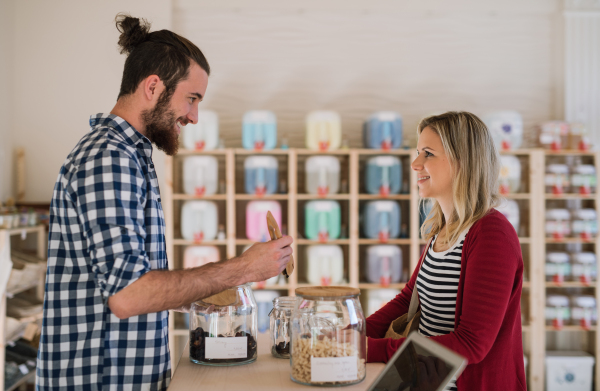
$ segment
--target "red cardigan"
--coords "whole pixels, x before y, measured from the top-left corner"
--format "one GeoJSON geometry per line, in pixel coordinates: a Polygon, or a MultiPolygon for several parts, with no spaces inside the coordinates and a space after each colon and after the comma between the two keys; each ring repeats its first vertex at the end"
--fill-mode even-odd
{"type": "MultiPolygon", "coordinates": [[[[457,389],[462,390],[526,390],[523,354],[520,304],[522,286],[523,264],[520,244],[514,228],[500,212],[493,210],[471,227],[463,245],[460,276],[456,304],[454,331],[446,335],[431,337],[435,341],[457,352],[468,360],[468,365],[457,381],[457,389]]],[[[410,280],[398,295],[377,312],[367,318],[368,362],[387,362],[405,339],[396,340],[383,338],[392,320],[407,312],[417,275],[415,271],[410,280]]],[[[422,255],[419,264],[424,260],[422,255]]]]}

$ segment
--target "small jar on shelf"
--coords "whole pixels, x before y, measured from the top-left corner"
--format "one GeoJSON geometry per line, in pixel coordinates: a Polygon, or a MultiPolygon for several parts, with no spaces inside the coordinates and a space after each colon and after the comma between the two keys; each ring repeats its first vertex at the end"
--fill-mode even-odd
{"type": "Polygon", "coordinates": [[[595,209],[580,209],[571,211],[572,231],[573,237],[577,237],[586,240],[590,240],[596,236],[598,232],[597,214],[595,209]]]}
{"type": "Polygon", "coordinates": [[[592,325],[597,324],[597,316],[596,301],[594,297],[590,295],[577,295],[571,297],[571,325],[580,326],[586,329],[590,329],[592,325]]]}
{"type": "Polygon", "coordinates": [[[570,278],[571,272],[571,266],[569,262],[569,254],[562,252],[549,252],[546,256],[546,262],[545,269],[546,281],[551,282],[558,284],[562,283],[566,280],[570,278]]]}
{"type": "Polygon", "coordinates": [[[546,299],[545,315],[546,325],[554,327],[558,329],[562,328],[564,325],[570,321],[570,312],[569,297],[562,295],[548,295],[546,299]]]}
{"type": "Polygon", "coordinates": [[[588,285],[596,280],[597,272],[597,261],[596,254],[592,252],[579,252],[577,253],[571,254],[571,269],[572,277],[574,281],[578,281],[584,284],[588,285]]]}
{"type": "Polygon", "coordinates": [[[582,195],[589,195],[596,192],[597,183],[596,176],[596,168],[592,165],[587,165],[581,164],[573,167],[571,175],[571,186],[572,192],[576,192],[582,195]]]}
{"type": "Polygon", "coordinates": [[[551,164],[546,167],[545,182],[545,192],[548,194],[561,195],[561,194],[570,192],[570,173],[569,166],[565,164],[551,164]]]}
{"type": "Polygon", "coordinates": [[[571,232],[571,216],[570,212],[566,209],[548,209],[546,212],[546,223],[545,228],[546,236],[553,239],[560,240],[570,236],[571,232]]]}
{"type": "Polygon", "coordinates": [[[296,297],[285,296],[278,297],[273,300],[273,308],[269,314],[270,320],[271,353],[275,357],[289,359],[290,355],[291,334],[292,320],[292,314],[296,300],[296,297]]]}

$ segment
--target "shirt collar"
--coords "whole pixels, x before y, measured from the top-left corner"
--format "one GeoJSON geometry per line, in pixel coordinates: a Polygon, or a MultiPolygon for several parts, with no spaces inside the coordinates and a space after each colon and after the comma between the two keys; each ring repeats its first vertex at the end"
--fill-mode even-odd
{"type": "Polygon", "coordinates": [[[111,114],[99,113],[95,115],[91,115],[89,122],[92,129],[93,130],[100,127],[110,127],[117,131],[118,134],[123,137],[124,141],[130,145],[141,148],[148,157],[151,157],[153,148],[149,139],[137,131],[134,127],[121,117],[111,114]]]}

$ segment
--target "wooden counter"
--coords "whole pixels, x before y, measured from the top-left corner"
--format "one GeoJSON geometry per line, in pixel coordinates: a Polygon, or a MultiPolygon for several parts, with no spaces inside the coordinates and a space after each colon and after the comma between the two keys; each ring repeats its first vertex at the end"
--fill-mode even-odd
{"type": "MultiPolygon", "coordinates": [[[[189,359],[189,349],[187,344],[172,379],[169,391],[186,390],[218,390],[222,391],[235,390],[246,391],[313,390],[322,390],[326,387],[310,387],[295,383],[290,378],[291,371],[289,360],[275,358],[271,355],[269,332],[258,335],[258,356],[256,361],[250,364],[230,367],[216,367],[194,364],[189,359]]],[[[365,380],[358,384],[344,387],[336,387],[336,389],[352,391],[366,390],[383,369],[385,365],[381,363],[369,363],[366,367],[367,372],[365,380]]]]}

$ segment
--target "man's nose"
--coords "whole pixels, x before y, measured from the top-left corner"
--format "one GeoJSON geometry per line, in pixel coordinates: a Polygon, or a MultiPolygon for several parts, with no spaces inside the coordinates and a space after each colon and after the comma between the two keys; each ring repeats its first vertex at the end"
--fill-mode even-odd
{"type": "Polygon", "coordinates": [[[197,107],[191,109],[186,116],[186,119],[190,122],[194,124],[196,124],[198,121],[198,111],[197,107]]]}

